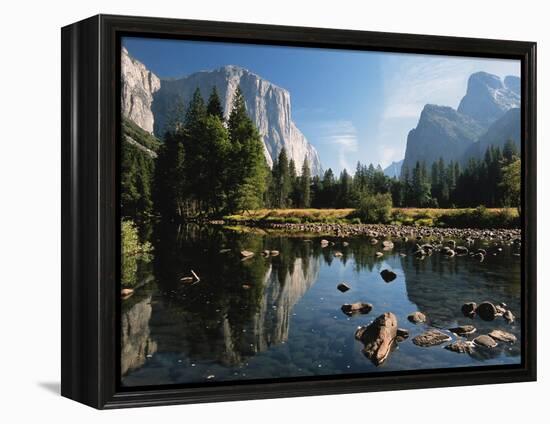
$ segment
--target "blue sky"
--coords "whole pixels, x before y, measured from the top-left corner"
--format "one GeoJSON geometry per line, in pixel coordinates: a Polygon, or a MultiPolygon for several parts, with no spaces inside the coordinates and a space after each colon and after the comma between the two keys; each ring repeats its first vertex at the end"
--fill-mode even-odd
{"type": "Polygon", "coordinates": [[[133,56],[143,63],[160,78],[177,78],[202,70],[209,70],[230,64],[244,67],[290,92],[293,120],[318,151],[324,168],[330,167],[339,173],[344,167],[353,172],[357,162],[380,164],[384,167],[404,157],[407,134],[417,124],[421,109],[428,102],[456,108],[465,92],[469,75],[478,71],[486,71],[502,77],[509,75],[520,76],[520,61],[373,52],[305,48],[138,38],[124,38],[123,44],[133,56]]]}

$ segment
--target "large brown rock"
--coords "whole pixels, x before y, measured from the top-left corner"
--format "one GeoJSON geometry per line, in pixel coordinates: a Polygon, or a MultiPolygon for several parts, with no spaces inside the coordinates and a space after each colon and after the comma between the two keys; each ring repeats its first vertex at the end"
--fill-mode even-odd
{"type": "Polygon", "coordinates": [[[478,346],[486,348],[493,348],[497,346],[498,345],[496,341],[491,337],[487,335],[480,335],[473,340],[473,341],[477,347],[478,346]]]}
{"type": "Polygon", "coordinates": [[[355,334],[355,338],[364,344],[363,353],[377,366],[386,361],[395,343],[397,332],[397,318],[392,312],[386,312],[375,319],[372,323],[367,326],[359,327],[355,334]]]}
{"type": "Polygon", "coordinates": [[[472,317],[474,316],[476,312],[477,304],[474,302],[470,302],[463,304],[463,305],[461,309],[464,315],[468,317],[472,317]]]}
{"type": "Polygon", "coordinates": [[[509,323],[513,323],[515,319],[515,317],[513,313],[509,310],[507,310],[504,314],[503,316],[505,320],[509,323]]]}
{"type": "Polygon", "coordinates": [[[471,341],[462,340],[458,340],[445,346],[446,347],[444,348],[457,353],[472,353],[474,349],[474,343],[471,341]]]}
{"type": "Polygon", "coordinates": [[[413,338],[413,343],[418,346],[424,347],[428,347],[438,345],[451,340],[450,336],[438,330],[434,329],[431,329],[420,335],[413,338]]]}
{"type": "Polygon", "coordinates": [[[407,317],[410,322],[417,324],[426,322],[427,319],[425,314],[421,313],[423,312],[415,311],[417,312],[412,313],[407,317]]]}
{"type": "Polygon", "coordinates": [[[456,327],[452,328],[449,328],[449,332],[450,331],[457,335],[461,336],[473,334],[476,330],[475,326],[469,325],[464,325],[456,327]]]}
{"type": "Polygon", "coordinates": [[[372,304],[360,302],[356,302],[358,303],[348,304],[344,304],[341,308],[342,312],[349,316],[353,315],[354,314],[367,314],[372,310],[373,306],[372,304]]]}
{"type": "Polygon", "coordinates": [[[501,330],[496,329],[491,331],[488,335],[495,340],[504,342],[513,343],[517,341],[517,339],[515,335],[511,333],[501,330]]]}
{"type": "Polygon", "coordinates": [[[476,312],[478,316],[482,319],[486,321],[491,321],[495,319],[495,318],[498,314],[498,312],[495,306],[490,302],[485,301],[487,302],[483,302],[477,307],[476,312]]]}

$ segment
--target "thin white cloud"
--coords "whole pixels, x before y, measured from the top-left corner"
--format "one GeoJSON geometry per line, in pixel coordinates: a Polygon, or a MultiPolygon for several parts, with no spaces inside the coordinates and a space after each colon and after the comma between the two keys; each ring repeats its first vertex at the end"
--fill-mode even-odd
{"type": "Polygon", "coordinates": [[[335,120],[319,123],[319,127],[325,135],[320,138],[319,142],[325,145],[332,150],[335,149],[338,156],[338,163],[341,168],[351,170],[352,158],[353,154],[358,151],[359,146],[357,130],[351,121],[347,120],[335,120]]]}

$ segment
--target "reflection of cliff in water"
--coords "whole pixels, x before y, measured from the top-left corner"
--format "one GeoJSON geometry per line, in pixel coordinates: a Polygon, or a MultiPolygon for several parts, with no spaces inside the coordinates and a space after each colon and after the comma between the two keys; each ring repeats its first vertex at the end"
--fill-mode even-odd
{"type": "Polygon", "coordinates": [[[443,255],[436,253],[430,257],[420,260],[410,255],[400,259],[405,278],[408,299],[417,305],[419,311],[426,313],[434,326],[446,326],[464,318],[459,310],[464,302],[474,301],[478,303],[486,300],[497,303],[504,302],[519,313],[519,303],[521,295],[521,283],[519,258],[513,257],[507,247],[500,256],[490,256],[483,262],[467,256],[449,258],[443,255]],[[510,284],[510,275],[517,275],[517,284],[510,284]],[[498,260],[499,272],[492,272],[492,268],[498,260]],[[504,266],[506,271],[501,272],[504,266]]]}
{"type": "Polygon", "coordinates": [[[151,303],[151,297],[150,295],[140,300],[136,300],[132,299],[128,300],[129,304],[124,305],[121,317],[121,374],[124,375],[129,371],[140,367],[145,363],[147,356],[156,352],[157,348],[156,343],[151,338],[150,334],[149,321],[151,317],[152,310],[151,303]]]}
{"type": "Polygon", "coordinates": [[[183,353],[191,359],[219,362],[225,365],[236,365],[242,363],[246,358],[287,340],[293,307],[317,279],[319,271],[319,260],[295,258],[292,266],[284,267],[284,271],[275,264],[267,264],[264,276],[254,281],[232,281],[230,287],[222,282],[202,282],[185,290],[172,294],[161,294],[153,298],[155,303],[150,324],[154,339],[158,346],[158,350],[164,352],[183,353]]]}

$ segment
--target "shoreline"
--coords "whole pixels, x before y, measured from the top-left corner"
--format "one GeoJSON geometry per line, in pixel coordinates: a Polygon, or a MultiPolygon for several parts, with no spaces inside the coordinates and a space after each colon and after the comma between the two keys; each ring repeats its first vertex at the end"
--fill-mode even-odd
{"type": "Polygon", "coordinates": [[[521,228],[495,228],[483,229],[475,228],[437,227],[389,224],[361,224],[339,223],[275,223],[253,220],[247,221],[215,220],[207,224],[234,227],[240,227],[257,228],[263,230],[269,230],[291,234],[308,234],[320,236],[330,236],[339,238],[352,237],[361,237],[395,239],[424,240],[433,238],[475,240],[499,241],[521,243],[521,228]]]}

